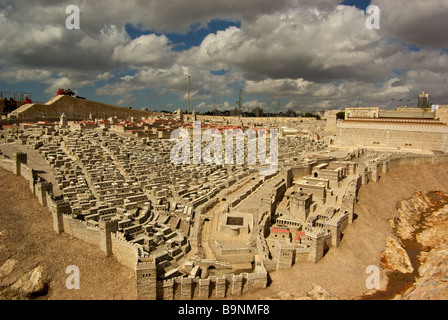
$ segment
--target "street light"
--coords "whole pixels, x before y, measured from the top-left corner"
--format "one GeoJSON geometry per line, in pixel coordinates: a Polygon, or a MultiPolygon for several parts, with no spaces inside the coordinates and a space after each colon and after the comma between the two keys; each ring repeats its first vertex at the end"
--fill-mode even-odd
{"type": "Polygon", "coordinates": [[[188,97],[187,110],[187,114],[189,114],[190,100],[190,80],[191,76],[189,74],[188,77],[188,97]]]}

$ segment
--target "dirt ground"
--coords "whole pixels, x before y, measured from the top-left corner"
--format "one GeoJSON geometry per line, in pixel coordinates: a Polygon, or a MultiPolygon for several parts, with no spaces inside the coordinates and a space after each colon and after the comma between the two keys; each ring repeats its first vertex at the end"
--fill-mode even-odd
{"type": "Polygon", "coordinates": [[[63,300],[101,300],[114,299],[119,300],[136,299],[135,280],[134,272],[121,264],[113,257],[108,257],[97,247],[65,234],[58,235],[53,231],[51,213],[46,207],[42,207],[30,190],[28,182],[1,168],[0,169],[0,266],[9,258],[13,258],[19,261],[17,268],[14,272],[19,275],[39,265],[43,266],[46,277],[50,280],[48,294],[40,299],[63,300]],[[66,268],[71,265],[78,266],[80,273],[80,290],[68,290],[64,282],[72,273],[65,274],[66,268]]]}
{"type": "MultiPolygon", "coordinates": [[[[44,267],[50,282],[49,292],[45,299],[75,300],[86,299],[136,299],[134,272],[122,265],[114,257],[105,257],[104,253],[97,247],[65,234],[58,235],[53,231],[51,215],[48,209],[41,206],[31,192],[26,181],[22,178],[0,168],[0,265],[9,258],[14,258],[20,261],[17,272],[28,270],[40,264],[44,267]],[[77,265],[80,270],[80,290],[69,290],[64,286],[68,275],[65,271],[68,265],[77,265]]],[[[254,299],[277,298],[280,291],[287,291],[294,297],[303,297],[316,283],[341,299],[356,299],[366,292],[365,282],[368,276],[365,272],[368,265],[380,266],[380,253],[384,248],[386,236],[392,233],[388,220],[397,216],[395,205],[401,200],[412,196],[415,191],[429,191],[437,187],[443,190],[448,190],[448,164],[431,165],[408,166],[393,169],[376,183],[372,182],[361,188],[355,210],[356,218],[353,224],[348,226],[339,247],[331,249],[319,263],[299,262],[289,269],[270,273],[271,282],[269,288],[229,299],[254,299]]]]}

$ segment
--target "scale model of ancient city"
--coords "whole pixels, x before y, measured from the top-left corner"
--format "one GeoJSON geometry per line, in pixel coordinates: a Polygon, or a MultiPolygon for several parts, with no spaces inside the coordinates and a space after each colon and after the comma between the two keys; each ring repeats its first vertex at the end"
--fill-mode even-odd
{"type": "Polygon", "coordinates": [[[1,145],[0,166],[25,178],[40,203],[51,210],[54,232],[68,234],[99,247],[106,256],[113,256],[122,264],[135,271],[137,299],[211,299],[230,298],[268,287],[269,272],[291,268],[294,264],[305,261],[319,264],[332,249],[344,244],[344,234],[348,228],[356,228],[355,204],[360,186],[375,182],[394,165],[400,162],[424,161],[434,164],[448,149],[448,106],[440,106],[436,109],[408,108],[385,110],[378,108],[351,108],[327,111],[321,120],[311,117],[277,117],[209,116],[183,112],[159,113],[116,107],[69,95],[59,95],[44,104],[30,103],[22,105],[2,120],[0,133],[1,145]],[[222,145],[222,163],[195,158],[194,147],[199,147],[201,156],[214,140],[214,147],[222,145]],[[250,162],[250,140],[266,147],[266,161],[250,162]],[[224,148],[225,141],[237,130],[244,133],[241,145],[232,139],[231,149],[224,148]],[[183,141],[194,141],[185,148],[174,149],[183,141]],[[277,153],[275,166],[271,160],[273,152],[277,153]],[[244,161],[235,161],[238,155],[243,154],[244,161]],[[173,162],[173,156],[187,161],[173,162]],[[276,168],[263,174],[263,168],[276,168]]]}

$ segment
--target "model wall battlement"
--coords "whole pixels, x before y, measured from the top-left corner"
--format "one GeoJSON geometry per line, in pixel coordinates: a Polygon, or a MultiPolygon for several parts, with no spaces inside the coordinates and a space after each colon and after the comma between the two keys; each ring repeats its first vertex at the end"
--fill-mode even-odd
{"type": "Polygon", "coordinates": [[[214,298],[221,299],[230,296],[237,296],[250,291],[266,288],[267,284],[267,272],[259,271],[255,273],[242,273],[237,275],[232,273],[221,276],[211,276],[203,279],[199,277],[188,278],[182,277],[177,277],[170,279],[161,281],[157,281],[157,299],[170,300],[182,300],[203,299],[214,298]]]}

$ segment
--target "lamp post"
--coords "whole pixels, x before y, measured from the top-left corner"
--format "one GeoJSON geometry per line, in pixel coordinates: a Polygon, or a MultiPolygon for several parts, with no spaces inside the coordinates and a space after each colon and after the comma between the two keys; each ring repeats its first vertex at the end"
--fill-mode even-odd
{"type": "Polygon", "coordinates": [[[188,77],[188,97],[187,108],[187,112],[189,115],[190,99],[190,80],[191,76],[189,74],[188,77]]]}

